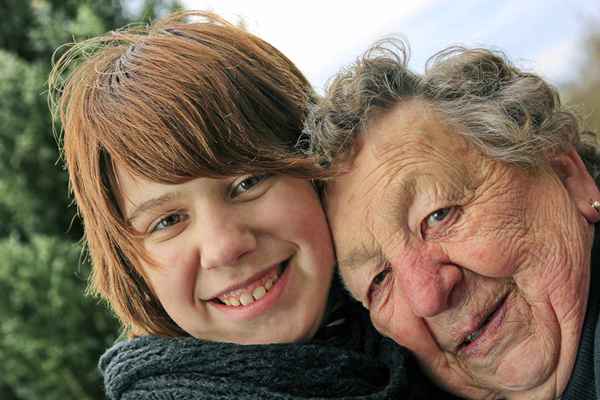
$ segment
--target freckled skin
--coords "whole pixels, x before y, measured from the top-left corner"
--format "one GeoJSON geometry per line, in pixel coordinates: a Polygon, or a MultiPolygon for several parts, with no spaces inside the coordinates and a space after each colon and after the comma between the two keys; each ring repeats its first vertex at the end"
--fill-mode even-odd
{"type": "MultiPolygon", "coordinates": [[[[551,167],[527,170],[495,161],[483,155],[423,103],[409,101],[374,121],[358,141],[358,151],[349,172],[327,185],[327,210],[342,275],[351,293],[368,307],[374,324],[380,331],[413,351],[427,372],[439,383],[455,393],[471,398],[547,399],[559,396],[568,381],[574,361],[585,311],[589,281],[589,257],[594,231],[581,209],[582,199],[598,197],[598,190],[586,171],[576,176],[586,180],[567,187],[551,167]],[[458,347],[467,326],[488,313],[502,298],[506,298],[506,313],[490,351],[475,357],[459,352],[458,347]],[[373,278],[384,269],[379,258],[387,262],[389,272],[371,297],[367,294],[373,278]],[[344,262],[357,247],[364,253],[381,253],[380,257],[350,257],[357,265],[344,262]],[[431,215],[442,208],[451,210],[442,221],[432,220],[431,215]]],[[[572,160],[574,156],[570,153],[560,159],[572,160]]]]}

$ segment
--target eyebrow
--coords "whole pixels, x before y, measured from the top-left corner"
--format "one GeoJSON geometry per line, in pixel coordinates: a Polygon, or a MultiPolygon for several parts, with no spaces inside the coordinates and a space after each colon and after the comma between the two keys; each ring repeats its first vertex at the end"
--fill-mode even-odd
{"type": "Polygon", "coordinates": [[[173,192],[166,193],[158,197],[149,199],[143,202],[139,205],[134,207],[130,217],[126,219],[129,224],[136,219],[140,217],[142,214],[152,210],[158,208],[171,201],[182,196],[182,192],[177,191],[173,192]]]}
{"type": "Polygon", "coordinates": [[[338,262],[338,266],[351,270],[355,270],[373,261],[377,264],[383,263],[385,261],[385,257],[382,250],[380,246],[372,249],[369,249],[363,246],[364,247],[358,247],[353,249],[345,258],[338,262]]]}

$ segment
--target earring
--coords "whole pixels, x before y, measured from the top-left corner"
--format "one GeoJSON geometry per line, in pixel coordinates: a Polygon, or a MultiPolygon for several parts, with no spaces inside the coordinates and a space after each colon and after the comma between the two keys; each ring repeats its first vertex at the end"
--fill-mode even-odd
{"type": "Polygon", "coordinates": [[[600,215],[600,202],[599,200],[595,200],[591,203],[591,207],[595,209],[597,213],[599,213],[600,215]]]}

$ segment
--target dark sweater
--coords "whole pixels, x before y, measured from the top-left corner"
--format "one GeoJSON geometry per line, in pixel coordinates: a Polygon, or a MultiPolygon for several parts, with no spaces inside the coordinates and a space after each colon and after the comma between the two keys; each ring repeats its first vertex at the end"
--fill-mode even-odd
{"type": "Polygon", "coordinates": [[[249,346],[201,341],[190,337],[173,338],[143,337],[118,343],[106,352],[100,360],[100,368],[104,378],[107,397],[112,400],[143,399],[205,399],[209,400],[248,399],[437,399],[445,398],[420,373],[415,361],[407,351],[377,333],[371,325],[365,310],[358,303],[347,303],[342,307],[329,315],[328,324],[320,330],[312,342],[300,344],[254,345],[249,346]]]}
{"type": "Polygon", "coordinates": [[[600,237],[598,237],[600,232],[596,229],[594,247],[592,251],[591,272],[590,285],[587,309],[578,352],[574,369],[571,378],[567,387],[561,398],[563,400],[593,400],[600,399],[600,327],[599,314],[600,292],[600,258],[600,237]]]}

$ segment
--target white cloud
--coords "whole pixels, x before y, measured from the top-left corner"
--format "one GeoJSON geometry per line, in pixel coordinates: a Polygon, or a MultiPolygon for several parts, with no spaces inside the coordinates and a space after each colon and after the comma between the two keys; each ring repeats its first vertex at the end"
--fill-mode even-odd
{"type": "Polygon", "coordinates": [[[569,79],[573,78],[578,71],[578,67],[581,61],[582,55],[579,41],[569,38],[553,46],[550,46],[544,49],[534,57],[532,66],[533,70],[540,74],[545,78],[556,84],[563,83],[569,79]]]}
{"type": "Polygon", "coordinates": [[[326,79],[365,50],[369,44],[400,25],[401,21],[422,12],[432,5],[436,0],[393,1],[373,0],[366,2],[307,0],[300,2],[247,1],[239,0],[224,1],[210,0],[184,0],[186,9],[211,9],[234,23],[242,18],[249,30],[274,45],[295,62],[317,88],[321,88],[326,79]]]}
{"type": "Polygon", "coordinates": [[[390,34],[404,34],[409,39],[413,52],[411,65],[420,71],[428,57],[451,44],[479,45],[501,49],[520,66],[533,64],[532,68],[556,83],[572,78],[573,60],[578,58],[577,43],[581,36],[581,23],[577,15],[583,10],[597,8],[597,0],[570,0],[566,2],[559,0],[508,0],[499,4],[494,0],[413,0],[395,1],[371,0],[364,2],[333,0],[276,1],[258,0],[182,0],[187,9],[211,9],[234,23],[243,19],[248,29],[272,44],[294,61],[318,90],[322,89],[326,80],[362,53],[375,40],[390,34]]]}

